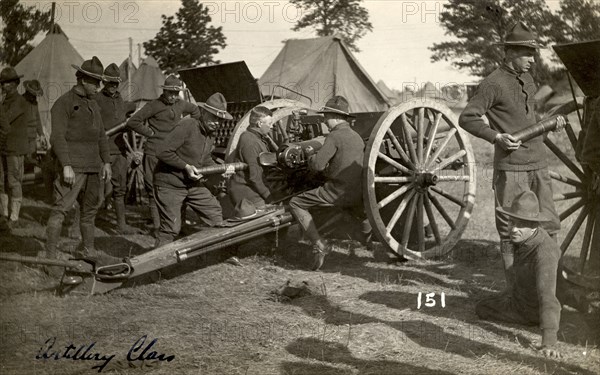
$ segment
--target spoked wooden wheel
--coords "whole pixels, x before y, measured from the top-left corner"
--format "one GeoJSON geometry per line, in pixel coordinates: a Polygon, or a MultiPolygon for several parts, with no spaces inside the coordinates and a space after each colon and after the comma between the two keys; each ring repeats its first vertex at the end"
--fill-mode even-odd
{"type": "Polygon", "coordinates": [[[127,185],[126,196],[129,197],[133,194],[135,194],[135,200],[137,204],[143,204],[143,197],[145,193],[144,183],[143,158],[138,155],[143,155],[143,145],[146,139],[145,137],[134,132],[123,132],[123,138],[127,149],[126,153],[128,162],[127,181],[127,185]]]}
{"type": "Polygon", "coordinates": [[[441,256],[450,251],[459,239],[467,224],[474,206],[476,183],[474,157],[468,137],[458,126],[456,115],[447,107],[430,99],[414,99],[392,107],[381,117],[371,133],[367,146],[364,165],[365,173],[363,192],[367,215],[375,232],[393,252],[411,259],[441,256]]]}
{"type": "Polygon", "coordinates": [[[567,103],[552,114],[563,114],[568,120],[565,130],[571,149],[567,146],[559,147],[560,136],[545,139],[545,144],[559,160],[562,164],[550,171],[550,177],[556,181],[553,185],[555,203],[562,225],[561,248],[563,254],[560,267],[563,274],[569,281],[582,286],[600,290],[600,195],[594,187],[594,179],[598,177],[590,170],[581,166],[577,161],[573,152],[577,147],[579,129],[570,123],[579,123],[574,111],[577,107],[576,102],[567,103]]]}

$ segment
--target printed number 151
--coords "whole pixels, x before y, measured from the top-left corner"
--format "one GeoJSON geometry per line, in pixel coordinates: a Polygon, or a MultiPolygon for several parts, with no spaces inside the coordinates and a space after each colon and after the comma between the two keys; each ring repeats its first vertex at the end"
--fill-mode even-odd
{"type": "MultiPolygon", "coordinates": [[[[423,303],[425,307],[433,307],[436,305],[435,294],[434,292],[425,294],[425,302],[423,303]]],[[[423,293],[419,291],[417,301],[417,309],[420,309],[421,307],[423,297],[423,293]]],[[[442,308],[445,308],[445,294],[443,291],[440,295],[440,303],[442,308]]]]}

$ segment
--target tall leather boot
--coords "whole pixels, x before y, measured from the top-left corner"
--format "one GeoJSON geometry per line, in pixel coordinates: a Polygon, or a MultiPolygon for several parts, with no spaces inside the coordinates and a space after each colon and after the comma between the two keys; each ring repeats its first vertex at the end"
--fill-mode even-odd
{"type": "Polygon", "coordinates": [[[153,230],[153,236],[158,239],[158,234],[160,227],[160,219],[158,207],[157,208],[156,202],[154,202],[152,198],[149,199],[151,199],[149,203],[152,220],[154,229],[153,230]]]}
{"type": "Polygon", "coordinates": [[[514,262],[514,246],[511,242],[507,241],[501,241],[501,252],[504,269],[506,281],[506,291],[511,292],[515,284],[515,275],[513,266],[514,262]]]}
{"type": "Polygon", "coordinates": [[[137,229],[130,226],[126,223],[125,214],[126,209],[125,208],[125,203],[124,198],[114,198],[114,205],[117,221],[117,231],[121,234],[136,234],[140,232],[137,229]]]}
{"type": "MultiPolygon", "coordinates": [[[[62,226],[48,225],[46,229],[46,237],[47,237],[45,249],[40,256],[43,258],[58,259],[59,257],[57,247],[60,237],[62,226]]],[[[52,266],[43,266],[43,271],[48,275],[54,278],[58,278],[62,276],[64,270],[62,267],[52,266]]]]}
{"type": "Polygon", "coordinates": [[[9,198],[7,194],[1,193],[0,196],[0,214],[7,219],[8,219],[9,215],[9,198]]]}
{"type": "Polygon", "coordinates": [[[97,253],[94,246],[94,240],[95,226],[88,224],[80,224],[80,228],[81,234],[82,239],[80,249],[81,252],[84,257],[89,257],[93,258],[97,257],[97,253]]]}

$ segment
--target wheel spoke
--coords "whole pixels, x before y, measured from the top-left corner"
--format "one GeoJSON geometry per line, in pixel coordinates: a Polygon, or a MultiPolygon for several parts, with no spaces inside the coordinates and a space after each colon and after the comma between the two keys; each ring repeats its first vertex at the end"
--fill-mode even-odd
{"type": "Polygon", "coordinates": [[[426,149],[424,155],[424,162],[425,166],[429,161],[429,154],[431,153],[432,149],[440,122],[442,117],[442,113],[437,113],[435,116],[435,120],[432,127],[429,132],[428,135],[428,141],[426,147],[426,149]]]}
{"type": "Polygon", "coordinates": [[[561,222],[567,218],[585,204],[585,200],[584,199],[580,199],[579,201],[569,208],[559,215],[560,220],[561,222]]]}
{"type": "Polygon", "coordinates": [[[425,249],[424,223],[423,212],[423,195],[419,194],[417,202],[417,225],[418,243],[419,251],[423,252],[425,249]]]}
{"type": "Polygon", "coordinates": [[[383,199],[379,202],[378,203],[378,209],[380,209],[384,207],[391,202],[404,194],[410,189],[414,187],[414,183],[413,183],[402,186],[398,189],[383,199]]]}
{"type": "Polygon", "coordinates": [[[454,222],[451,218],[447,213],[437,198],[431,194],[428,193],[430,199],[433,204],[440,213],[451,228],[451,229],[455,229],[456,227],[454,222]]]}
{"type": "Polygon", "coordinates": [[[401,242],[402,247],[406,249],[409,239],[414,217],[416,205],[418,198],[413,196],[410,203],[407,213],[406,219],[401,242]]]}
{"type": "Polygon", "coordinates": [[[379,152],[378,155],[379,158],[382,159],[395,168],[400,170],[401,171],[405,174],[411,175],[412,173],[410,170],[403,165],[394,160],[388,156],[381,152],[379,152]]]}
{"type": "Polygon", "coordinates": [[[553,171],[549,171],[549,176],[554,179],[562,182],[579,188],[583,188],[583,183],[579,181],[577,181],[571,178],[564,176],[553,171]]]}
{"type": "Polygon", "coordinates": [[[434,154],[427,162],[425,169],[429,169],[432,164],[435,163],[436,159],[438,158],[449,142],[456,132],[456,128],[451,128],[453,129],[449,130],[442,142],[442,144],[436,150],[434,154]]]}
{"type": "Polygon", "coordinates": [[[403,128],[404,138],[406,143],[409,150],[409,154],[411,158],[414,162],[418,163],[418,159],[416,153],[415,147],[411,136],[408,128],[409,126],[407,122],[406,115],[403,113],[401,116],[402,121],[404,126],[401,128],[403,128]]]}
{"type": "Polygon", "coordinates": [[[418,112],[417,125],[417,155],[419,164],[423,166],[424,155],[423,157],[424,135],[424,114],[425,108],[421,107],[418,112]]]}
{"type": "Polygon", "coordinates": [[[563,194],[558,193],[553,195],[553,200],[556,201],[560,201],[567,200],[575,198],[580,197],[580,198],[584,196],[584,192],[579,190],[574,192],[562,193],[563,194]]]}
{"type": "Polygon", "coordinates": [[[397,222],[401,216],[406,207],[408,203],[412,201],[412,197],[414,196],[415,192],[414,188],[408,194],[402,201],[394,213],[394,214],[388,223],[386,227],[386,231],[387,235],[390,235],[397,222]]]}
{"type": "Polygon", "coordinates": [[[451,176],[438,176],[438,182],[455,182],[462,181],[467,182],[471,181],[471,176],[465,175],[459,175],[455,176],[449,175],[451,176]]]}
{"type": "Polygon", "coordinates": [[[442,189],[434,186],[433,185],[430,189],[446,198],[447,199],[451,201],[464,208],[466,205],[462,200],[448,193],[442,189]]]}
{"type": "Polygon", "coordinates": [[[424,205],[430,225],[432,229],[436,242],[437,245],[441,244],[441,238],[438,226],[434,216],[428,194],[425,194],[424,197],[423,202],[424,200],[424,205]]]}
{"type": "Polygon", "coordinates": [[[543,141],[549,149],[573,172],[581,181],[585,180],[585,176],[582,170],[577,167],[553,142],[547,138],[543,141]]]}
{"type": "Polygon", "coordinates": [[[570,141],[573,149],[574,150],[577,148],[578,138],[573,129],[572,126],[568,120],[565,127],[565,130],[570,141]]]}
{"type": "Polygon", "coordinates": [[[401,183],[412,182],[414,179],[414,177],[396,176],[393,177],[389,176],[377,176],[375,177],[374,178],[374,182],[377,183],[401,183]]]}
{"type": "Polygon", "coordinates": [[[596,214],[594,210],[589,213],[584,234],[583,242],[580,254],[579,261],[580,261],[579,268],[579,272],[582,273],[584,272],[585,265],[587,261],[588,252],[590,247],[590,243],[593,230],[595,224],[596,214]]]}
{"type": "Polygon", "coordinates": [[[412,170],[416,169],[415,166],[403,149],[400,144],[398,140],[394,134],[391,130],[392,129],[388,129],[386,132],[390,138],[399,155],[412,170]]]}
{"type": "Polygon", "coordinates": [[[436,166],[435,170],[432,172],[435,172],[443,169],[457,160],[458,160],[466,155],[466,150],[460,150],[454,154],[446,159],[442,160],[440,164],[436,166]]]}
{"type": "Polygon", "coordinates": [[[568,232],[562,244],[561,243],[561,248],[562,254],[564,254],[577,232],[581,226],[583,221],[587,215],[589,211],[589,207],[585,207],[579,214],[575,222],[568,232]]]}

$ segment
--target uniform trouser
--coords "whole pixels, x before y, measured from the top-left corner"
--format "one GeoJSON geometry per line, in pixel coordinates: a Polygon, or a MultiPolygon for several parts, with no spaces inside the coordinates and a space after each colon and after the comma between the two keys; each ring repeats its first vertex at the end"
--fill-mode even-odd
{"type": "MultiPolygon", "coordinates": [[[[496,200],[495,206],[509,207],[517,196],[526,191],[531,191],[535,193],[539,202],[540,212],[552,220],[546,222],[542,222],[541,225],[550,235],[556,235],[560,230],[561,224],[553,200],[552,182],[546,167],[541,169],[526,171],[514,171],[494,170],[494,188],[496,200]]],[[[501,241],[510,241],[510,236],[507,216],[496,211],[496,225],[501,241]]]]}
{"type": "Polygon", "coordinates": [[[249,186],[235,181],[231,181],[228,191],[229,196],[234,207],[235,207],[244,199],[246,199],[253,203],[255,207],[259,208],[265,206],[265,202],[263,198],[255,191],[249,186]]]}
{"type": "Polygon", "coordinates": [[[98,203],[100,199],[100,177],[99,173],[75,173],[75,182],[71,185],[67,185],[64,181],[62,173],[58,173],[53,186],[54,203],[48,221],[48,227],[61,227],[65,217],[76,201],[79,203],[80,211],[80,226],[82,227],[86,225],[93,226],[95,221],[95,217],[98,210],[98,203]]]}
{"type": "Polygon", "coordinates": [[[361,230],[365,236],[371,232],[371,228],[364,212],[364,208],[360,201],[353,205],[342,205],[333,201],[323,194],[322,186],[300,194],[292,198],[289,203],[291,213],[298,221],[304,232],[308,238],[313,244],[321,239],[309,209],[316,207],[339,207],[343,209],[349,210],[354,217],[361,221],[362,226],[361,230]]]}
{"type": "Polygon", "coordinates": [[[144,154],[143,163],[144,181],[144,185],[149,197],[149,205],[154,227],[154,229],[159,229],[160,225],[160,216],[155,196],[154,185],[154,172],[158,163],[158,159],[156,156],[144,154]]]}
{"type": "Polygon", "coordinates": [[[20,206],[22,199],[22,182],[24,174],[24,155],[0,155],[0,212],[2,216],[9,217],[9,206],[11,207],[10,220],[14,221],[18,220],[20,206]]]}
{"type": "Polygon", "coordinates": [[[112,195],[113,198],[118,199],[124,199],[127,187],[127,176],[128,164],[127,157],[121,154],[114,154],[110,156],[110,160],[112,176],[110,181],[104,182],[104,192],[103,197],[106,198],[112,195]]]}
{"type": "Polygon", "coordinates": [[[158,209],[160,216],[160,228],[158,236],[160,243],[165,243],[174,239],[180,232],[182,223],[181,210],[184,202],[205,222],[210,225],[220,224],[223,220],[221,207],[218,201],[205,186],[198,186],[186,188],[182,188],[155,186],[154,192],[158,209]]]}

